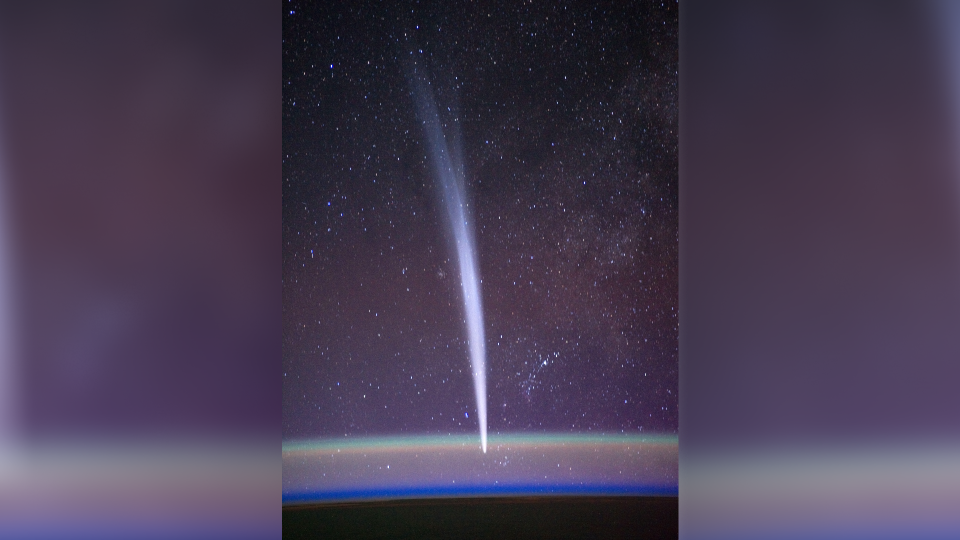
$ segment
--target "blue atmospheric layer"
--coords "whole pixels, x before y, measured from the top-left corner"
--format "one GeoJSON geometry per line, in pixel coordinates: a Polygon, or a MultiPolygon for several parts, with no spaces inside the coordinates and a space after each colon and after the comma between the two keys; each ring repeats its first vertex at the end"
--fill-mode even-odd
{"type": "Polygon", "coordinates": [[[397,487],[387,487],[341,490],[295,491],[282,493],[282,504],[298,504],[303,503],[402,498],[462,497],[481,496],[517,496],[562,495],[653,496],[678,496],[678,484],[607,484],[599,483],[574,485],[554,484],[474,484],[435,486],[397,487]]]}

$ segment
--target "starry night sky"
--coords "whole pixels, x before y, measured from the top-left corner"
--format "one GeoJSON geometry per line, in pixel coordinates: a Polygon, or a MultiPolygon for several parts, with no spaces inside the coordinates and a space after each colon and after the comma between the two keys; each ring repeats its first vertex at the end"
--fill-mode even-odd
{"type": "Polygon", "coordinates": [[[450,136],[459,135],[478,251],[487,345],[488,422],[490,432],[677,432],[678,376],[678,8],[676,3],[494,3],[283,2],[283,439],[353,435],[476,433],[477,425],[458,264],[404,65],[413,55],[429,76],[450,136]]]}

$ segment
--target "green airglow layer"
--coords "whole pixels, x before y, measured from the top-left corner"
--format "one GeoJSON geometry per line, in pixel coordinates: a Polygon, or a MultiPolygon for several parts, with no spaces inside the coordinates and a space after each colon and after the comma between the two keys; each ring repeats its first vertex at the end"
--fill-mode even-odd
{"type": "MultiPolygon", "coordinates": [[[[430,450],[481,449],[476,434],[451,434],[449,435],[403,435],[326,438],[286,441],[282,442],[282,451],[284,455],[305,452],[311,453],[335,451],[344,452],[355,451],[430,450]]],[[[651,445],[678,446],[678,436],[674,434],[594,434],[572,433],[507,433],[503,434],[490,434],[487,447],[493,449],[498,446],[536,447],[547,446],[564,446],[651,445]]]]}

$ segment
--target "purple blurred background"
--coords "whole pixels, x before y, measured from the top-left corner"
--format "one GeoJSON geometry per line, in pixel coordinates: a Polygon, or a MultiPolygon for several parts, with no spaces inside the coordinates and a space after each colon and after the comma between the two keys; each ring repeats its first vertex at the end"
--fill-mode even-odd
{"type": "Polygon", "coordinates": [[[280,297],[279,292],[280,12],[265,2],[4,3],[0,5],[0,342],[0,535],[141,536],[254,536],[279,534],[280,297]]]}
{"type": "Polygon", "coordinates": [[[960,391],[960,158],[958,139],[960,12],[948,4],[909,2],[688,2],[681,3],[681,231],[680,235],[681,399],[681,535],[686,538],[831,536],[836,537],[944,537],[960,533],[960,391]]]}
{"type": "MultiPolygon", "coordinates": [[[[836,536],[949,535],[960,530],[954,510],[960,503],[960,393],[953,389],[960,373],[960,113],[960,16],[950,4],[901,2],[689,2],[681,6],[681,527],[684,538],[790,537],[829,532],[836,536]]],[[[0,10],[0,337],[2,452],[0,463],[0,532],[82,536],[131,535],[255,536],[279,529],[279,281],[279,255],[280,15],[265,4],[209,3],[1,5],[0,10]]]]}

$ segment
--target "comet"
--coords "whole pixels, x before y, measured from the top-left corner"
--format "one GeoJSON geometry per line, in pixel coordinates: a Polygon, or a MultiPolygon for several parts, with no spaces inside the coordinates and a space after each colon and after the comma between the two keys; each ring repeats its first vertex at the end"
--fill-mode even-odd
{"type": "Polygon", "coordinates": [[[477,412],[482,452],[487,452],[486,357],[483,315],[477,252],[472,221],[472,215],[466,192],[463,167],[458,145],[452,145],[457,154],[452,154],[440,118],[431,84],[414,63],[407,70],[419,119],[422,123],[432,166],[440,188],[440,196],[452,232],[454,248],[459,265],[470,360],[476,400],[477,412]]]}

